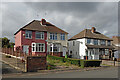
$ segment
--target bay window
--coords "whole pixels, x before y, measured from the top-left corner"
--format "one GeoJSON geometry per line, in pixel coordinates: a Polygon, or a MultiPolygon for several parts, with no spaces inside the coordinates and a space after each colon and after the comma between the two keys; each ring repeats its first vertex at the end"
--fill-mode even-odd
{"type": "Polygon", "coordinates": [[[43,43],[32,43],[32,52],[45,52],[45,44],[43,43]]]}

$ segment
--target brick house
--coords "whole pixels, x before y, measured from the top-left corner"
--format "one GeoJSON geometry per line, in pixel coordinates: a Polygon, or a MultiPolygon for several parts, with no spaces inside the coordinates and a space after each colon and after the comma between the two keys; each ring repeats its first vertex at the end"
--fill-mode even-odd
{"type": "Polygon", "coordinates": [[[68,33],[59,28],[52,24],[48,22],[47,23],[45,19],[40,20],[42,21],[36,20],[34,20],[28,24],[21,28],[14,34],[15,36],[15,51],[20,50],[25,53],[27,54],[38,55],[46,55],[47,53],[50,54],[58,56],[64,56],[66,54],[67,48],[67,37],[68,33]]]}
{"type": "Polygon", "coordinates": [[[112,53],[113,46],[111,44],[112,39],[111,39],[108,37],[104,35],[97,31],[96,31],[95,27],[92,27],[92,29],[86,29],[77,34],[68,40],[68,46],[69,52],[68,50],[69,56],[70,54],[73,58],[84,59],[90,59],[88,60],[93,59],[102,59],[100,58],[108,59],[112,58],[113,52],[112,53]]]}

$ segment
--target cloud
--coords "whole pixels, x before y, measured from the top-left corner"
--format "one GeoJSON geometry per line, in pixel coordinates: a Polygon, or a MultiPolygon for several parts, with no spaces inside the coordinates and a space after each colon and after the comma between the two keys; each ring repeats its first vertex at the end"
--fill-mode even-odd
{"type": "Polygon", "coordinates": [[[13,2],[15,3],[3,3],[2,12],[3,13],[2,18],[3,16],[2,22],[3,26],[2,28],[3,36],[8,36],[13,42],[14,40],[14,34],[17,30],[25,25],[35,19],[40,20],[42,19],[40,18],[44,18],[48,21],[60,28],[68,32],[69,32],[69,38],[70,38],[84,29],[94,27],[92,26],[96,27],[97,31],[104,33],[105,33],[106,36],[110,37],[114,35],[117,35],[118,31],[118,3],[114,2],[93,2],[58,2],[60,3],[54,2],[26,2],[22,3],[18,2],[13,2]]]}

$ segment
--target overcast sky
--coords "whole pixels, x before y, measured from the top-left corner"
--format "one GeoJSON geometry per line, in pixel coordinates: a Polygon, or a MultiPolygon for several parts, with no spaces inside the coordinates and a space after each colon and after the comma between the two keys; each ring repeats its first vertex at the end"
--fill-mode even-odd
{"type": "Polygon", "coordinates": [[[46,20],[69,33],[68,37],[70,38],[76,34],[87,28],[89,29],[92,27],[96,27],[97,31],[98,31],[109,37],[110,37],[114,36],[118,34],[118,3],[116,2],[62,2],[57,3],[53,2],[46,2],[48,3],[42,2],[10,2],[6,2],[2,4],[2,37],[7,37],[12,41],[14,42],[14,33],[19,29],[33,20],[41,20],[41,18],[45,18],[46,20]]]}

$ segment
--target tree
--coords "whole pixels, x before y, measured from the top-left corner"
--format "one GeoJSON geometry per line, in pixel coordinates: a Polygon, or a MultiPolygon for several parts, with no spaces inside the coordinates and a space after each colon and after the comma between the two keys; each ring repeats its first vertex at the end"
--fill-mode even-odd
{"type": "MultiPolygon", "coordinates": [[[[2,44],[2,46],[3,48],[13,48],[14,47],[14,43],[13,42],[10,42],[10,40],[8,38],[5,37],[3,38],[2,38],[2,41],[0,42],[0,44],[2,44]],[[2,42],[2,43],[1,43],[2,42]]],[[[0,40],[1,40],[1,37],[0,40]]]]}

